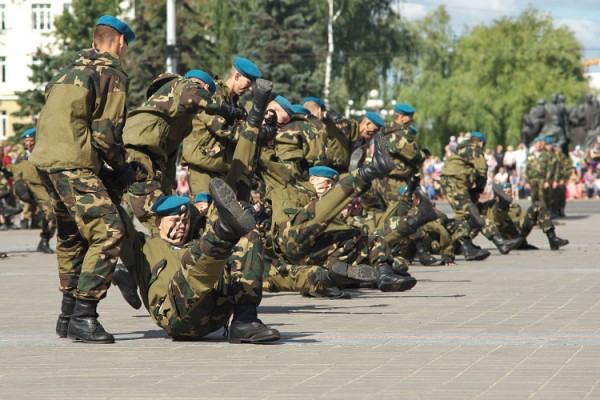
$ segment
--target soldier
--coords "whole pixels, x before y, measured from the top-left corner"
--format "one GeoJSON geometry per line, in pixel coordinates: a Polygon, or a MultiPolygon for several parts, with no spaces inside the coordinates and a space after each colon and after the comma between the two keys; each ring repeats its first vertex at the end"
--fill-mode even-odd
{"type": "MultiPolygon", "coordinates": [[[[33,215],[36,210],[40,212],[42,216],[42,231],[40,235],[41,238],[36,251],[50,254],[54,253],[49,244],[49,240],[53,237],[56,230],[56,219],[49,196],[41,181],[36,169],[26,156],[12,166],[14,181],[13,187],[16,195],[25,203],[31,206],[33,215]]],[[[23,132],[20,137],[24,140],[27,152],[26,154],[31,154],[35,147],[36,128],[30,128],[23,132]]]]}
{"type": "Polygon", "coordinates": [[[324,124],[325,132],[327,139],[326,144],[327,158],[329,162],[329,166],[341,173],[347,172],[350,158],[352,138],[348,136],[349,132],[347,129],[342,129],[344,126],[344,118],[339,114],[332,110],[327,110],[324,102],[319,98],[312,96],[303,99],[302,105],[308,109],[312,113],[311,121],[318,121],[324,124]]]}
{"type": "MultiPolygon", "coordinates": [[[[485,228],[485,222],[479,213],[477,205],[479,194],[483,192],[487,181],[487,165],[482,152],[486,142],[484,135],[479,132],[473,131],[469,140],[462,143],[457,147],[457,152],[449,157],[441,171],[440,182],[449,203],[456,213],[456,236],[462,247],[462,252],[466,261],[486,259],[490,254],[488,251],[476,248],[471,242],[470,231],[485,228]]],[[[505,254],[522,244],[523,239],[516,239],[506,240],[496,231],[493,236],[489,237],[501,252],[505,254]]]]}
{"type": "Polygon", "coordinates": [[[234,191],[221,178],[214,178],[208,186],[216,207],[216,218],[213,223],[207,225],[207,230],[201,239],[190,240],[190,198],[175,196],[164,196],[154,203],[152,219],[156,226],[158,234],[147,238],[135,231],[130,220],[127,225],[130,240],[122,256],[139,287],[143,303],[156,324],[163,328],[175,340],[185,341],[198,340],[211,332],[223,327],[229,332],[229,341],[237,343],[263,343],[279,340],[280,334],[277,330],[264,325],[257,315],[257,309],[262,297],[262,260],[260,248],[241,247],[241,237],[251,237],[259,247],[258,234],[252,231],[256,224],[251,205],[238,202],[234,191]],[[243,259],[237,264],[227,263],[236,252],[243,259]],[[233,314],[231,325],[227,330],[228,322],[233,314]],[[258,257],[258,262],[251,259],[258,257]]]}
{"type": "Polygon", "coordinates": [[[566,197],[566,186],[571,175],[571,171],[573,167],[573,163],[570,157],[566,156],[560,144],[555,143],[554,151],[558,161],[556,176],[557,184],[554,194],[553,202],[555,210],[555,214],[559,217],[565,217],[566,197]]]}
{"type": "Polygon", "coordinates": [[[544,145],[545,139],[542,135],[537,137],[532,140],[533,152],[527,156],[525,173],[526,181],[529,186],[531,199],[532,203],[543,202],[544,197],[543,192],[544,184],[546,176],[546,166],[547,158],[544,153],[545,153],[544,145]]]}
{"type": "Polygon", "coordinates": [[[222,97],[211,97],[215,93],[216,85],[208,74],[200,70],[192,70],[183,77],[179,75],[166,73],[159,76],[150,86],[147,92],[147,100],[138,108],[129,113],[128,120],[123,134],[128,160],[134,160],[145,166],[149,172],[146,182],[133,183],[128,189],[128,199],[135,216],[150,230],[155,228],[150,224],[146,224],[151,214],[151,205],[164,194],[174,194],[176,187],[176,163],[179,147],[184,138],[191,132],[193,120],[200,111],[212,115],[220,115],[232,124],[244,117],[245,113],[240,109],[223,102],[222,97]]]}
{"type": "MultiPolygon", "coordinates": [[[[309,189],[301,190],[294,186],[294,180],[279,179],[279,174],[273,174],[273,170],[281,168],[265,155],[261,158],[263,174],[268,187],[273,188],[267,195],[273,208],[273,220],[270,233],[274,252],[283,259],[284,263],[295,265],[321,265],[339,275],[337,271],[347,271],[349,275],[376,281],[377,287],[383,291],[401,291],[411,289],[417,281],[409,275],[405,276],[396,275],[392,269],[393,261],[386,243],[381,237],[366,234],[363,230],[349,226],[339,218],[341,213],[355,197],[365,190],[373,180],[382,177],[394,167],[382,137],[377,136],[373,158],[370,163],[349,174],[343,176],[336,185],[329,190],[331,181],[312,179],[316,196],[311,196],[309,189]],[[374,266],[378,269],[374,274],[360,264],[364,262],[374,266]],[[366,274],[377,276],[372,278],[366,274]],[[306,205],[307,197],[310,201],[306,205]]],[[[324,285],[328,279],[336,280],[329,274],[323,278],[324,285]]],[[[313,167],[322,169],[327,167],[313,167]]]]}
{"type": "Polygon", "coordinates": [[[122,131],[126,113],[126,100],[129,82],[121,64],[135,35],[126,23],[112,16],[103,16],[97,22],[93,35],[93,48],[81,51],[76,60],[53,77],[47,86],[45,96],[46,102],[40,114],[37,126],[36,146],[29,159],[37,169],[42,182],[49,194],[56,217],[58,233],[56,254],[58,261],[60,284],[63,300],[56,328],[59,337],[67,337],[87,343],[114,343],[114,337],[104,329],[97,319],[97,303],[106,296],[119,254],[124,228],[117,209],[99,175],[103,161],[112,169],[115,179],[113,183],[123,190],[132,182],[144,180],[146,173],[142,167],[126,162],[122,139],[122,131]]]}
{"type": "MultiPolygon", "coordinates": [[[[547,235],[551,250],[556,250],[569,244],[568,240],[560,238],[556,236],[555,229],[548,209],[538,202],[533,204],[523,213],[521,207],[517,204],[513,202],[512,191],[512,186],[508,183],[493,186],[494,198],[486,203],[482,211],[500,230],[503,236],[510,238],[517,238],[521,237],[526,239],[536,224],[547,235]]],[[[535,248],[525,241],[521,247],[525,249],[535,248]]]]}
{"type": "MultiPolygon", "coordinates": [[[[188,179],[192,192],[207,192],[210,180],[214,177],[224,178],[229,170],[233,152],[237,140],[236,133],[240,126],[240,121],[229,121],[218,115],[211,115],[201,112],[194,117],[192,124],[192,132],[183,141],[183,148],[181,164],[189,167],[188,179]]],[[[249,60],[239,56],[234,59],[233,65],[225,82],[217,79],[215,95],[222,97],[224,102],[234,107],[241,108],[239,101],[241,96],[252,90],[253,83],[263,75],[257,66],[249,60]]],[[[190,78],[190,72],[185,77],[190,78]]]]}
{"type": "Polygon", "coordinates": [[[543,167],[545,176],[543,186],[543,202],[546,208],[551,211],[551,216],[554,218],[559,217],[553,211],[553,203],[554,193],[558,184],[557,180],[560,171],[558,158],[554,151],[553,139],[549,136],[546,136],[544,142],[545,146],[545,150],[543,154],[543,167]]]}
{"type": "Polygon", "coordinates": [[[309,168],[318,165],[323,165],[327,164],[326,144],[326,132],[324,126],[319,121],[319,127],[309,121],[310,111],[304,107],[299,105],[292,105],[293,114],[289,122],[279,129],[275,137],[275,152],[280,161],[292,171],[292,176],[298,179],[305,178],[309,168]]]}

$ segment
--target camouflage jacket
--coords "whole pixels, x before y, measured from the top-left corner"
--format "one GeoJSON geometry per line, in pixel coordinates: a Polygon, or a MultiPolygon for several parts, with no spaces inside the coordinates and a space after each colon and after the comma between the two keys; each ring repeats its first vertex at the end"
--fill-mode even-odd
{"type": "Polygon", "coordinates": [[[111,54],[93,49],[80,51],[79,57],[71,64],[54,76],[47,86],[45,95],[46,101],[39,118],[37,128],[36,146],[30,158],[31,162],[38,168],[48,171],[56,171],[74,169],[93,169],[97,174],[103,161],[118,171],[124,168],[125,158],[122,137],[122,132],[126,115],[126,100],[129,83],[129,79],[117,57],[111,54]]]}
{"type": "Polygon", "coordinates": [[[353,141],[357,141],[359,139],[357,122],[345,119],[343,123],[338,126],[328,120],[325,121],[325,126],[327,134],[327,144],[326,142],[327,157],[330,162],[329,166],[341,172],[347,169],[349,162],[351,151],[353,141]]]}
{"type": "MultiPolygon", "coordinates": [[[[192,132],[183,141],[182,164],[194,166],[202,170],[217,172],[226,172],[229,170],[239,124],[229,124],[223,117],[216,115],[210,115],[201,112],[195,116],[192,122],[192,132]]],[[[217,87],[216,96],[222,97],[223,101],[231,105],[238,107],[238,99],[233,97],[228,87],[221,81],[217,81],[217,87]]]]}
{"type": "Polygon", "coordinates": [[[305,175],[309,167],[325,164],[327,159],[326,148],[326,133],[323,131],[319,132],[316,126],[304,117],[300,116],[294,116],[288,124],[278,130],[275,140],[275,151],[278,158],[291,169],[294,177],[299,178],[305,175]]]}
{"type": "Polygon", "coordinates": [[[534,152],[528,155],[526,163],[526,177],[528,181],[535,180],[545,180],[545,172],[544,172],[546,157],[542,155],[544,155],[545,151],[539,152],[534,152]]]}
{"type": "Polygon", "coordinates": [[[487,176],[487,164],[484,157],[483,149],[476,144],[467,141],[460,144],[457,149],[456,153],[450,156],[445,163],[441,172],[441,176],[461,176],[469,182],[473,183],[478,178],[482,178],[487,176]]]}
{"type": "Polygon", "coordinates": [[[396,124],[391,124],[384,132],[387,144],[391,154],[397,166],[389,175],[390,178],[405,180],[418,173],[424,159],[422,151],[420,147],[415,140],[414,135],[396,124]]]}
{"type": "Polygon", "coordinates": [[[127,124],[124,129],[123,138],[126,147],[132,147],[152,155],[155,161],[160,164],[164,164],[169,160],[175,160],[172,154],[177,152],[179,146],[192,129],[192,121],[198,112],[204,111],[209,114],[213,114],[219,111],[223,100],[216,96],[212,98],[208,92],[201,86],[181,76],[172,74],[161,74],[151,85],[148,91],[148,99],[138,108],[129,113],[127,124]]]}

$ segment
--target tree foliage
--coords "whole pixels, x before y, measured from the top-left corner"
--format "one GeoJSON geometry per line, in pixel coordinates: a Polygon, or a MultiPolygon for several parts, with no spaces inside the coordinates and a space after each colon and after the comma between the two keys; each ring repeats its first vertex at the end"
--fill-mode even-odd
{"type": "Polygon", "coordinates": [[[583,75],[582,56],[582,46],[576,39],[573,32],[565,27],[554,28],[552,18],[533,9],[528,9],[516,18],[502,18],[487,26],[478,26],[452,44],[452,39],[448,34],[449,19],[444,9],[439,9],[424,20],[420,26],[423,32],[419,61],[420,75],[412,86],[403,91],[407,99],[417,107],[419,124],[427,132],[426,139],[436,150],[441,151],[441,144],[446,142],[448,137],[460,131],[478,130],[487,135],[489,145],[519,142],[522,117],[539,98],[549,98],[552,92],[561,93],[569,99],[578,98],[588,89],[583,75]]]}

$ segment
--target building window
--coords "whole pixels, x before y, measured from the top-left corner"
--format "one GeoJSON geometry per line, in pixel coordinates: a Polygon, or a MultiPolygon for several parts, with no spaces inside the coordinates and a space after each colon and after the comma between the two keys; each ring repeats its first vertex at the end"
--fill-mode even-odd
{"type": "Polygon", "coordinates": [[[32,4],[32,25],[34,31],[52,31],[51,5],[50,4],[32,4]]]}
{"type": "Polygon", "coordinates": [[[70,14],[72,13],[72,4],[70,3],[64,3],[63,6],[63,10],[70,14]]]}
{"type": "Polygon", "coordinates": [[[0,31],[2,31],[6,30],[6,9],[5,4],[0,4],[0,31]]]}
{"type": "Polygon", "coordinates": [[[8,115],[6,111],[0,111],[0,139],[4,139],[8,138],[8,115]]]}
{"type": "Polygon", "coordinates": [[[5,83],[6,81],[6,57],[0,56],[0,81],[1,83],[5,83]]]}

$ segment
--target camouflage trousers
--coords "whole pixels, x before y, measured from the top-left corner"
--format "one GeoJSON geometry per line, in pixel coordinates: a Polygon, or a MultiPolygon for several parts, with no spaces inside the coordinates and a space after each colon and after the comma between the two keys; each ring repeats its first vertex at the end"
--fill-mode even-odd
{"type": "Polygon", "coordinates": [[[455,176],[442,176],[440,178],[440,183],[449,204],[455,212],[454,233],[460,239],[468,237],[470,230],[470,226],[468,221],[471,216],[471,214],[468,207],[472,204],[472,200],[469,194],[470,185],[466,181],[455,176]]]}
{"type": "Polygon", "coordinates": [[[2,169],[0,167],[0,198],[2,198],[6,196],[10,193],[10,189],[8,179],[6,175],[2,169]]]}
{"type": "Polygon", "coordinates": [[[496,207],[494,209],[494,217],[503,235],[508,238],[522,237],[526,238],[531,232],[533,228],[536,224],[546,233],[554,229],[554,227],[549,210],[544,206],[540,204],[532,204],[525,212],[518,215],[514,213],[512,208],[509,210],[501,210],[496,207]]]}
{"type": "Polygon", "coordinates": [[[102,182],[93,171],[84,169],[48,173],[38,170],[42,182],[49,194],[56,218],[58,235],[56,250],[59,270],[60,290],[65,294],[71,294],[78,298],[97,300],[104,298],[109,287],[116,263],[119,255],[120,245],[124,235],[124,225],[102,182]]]}
{"type": "MultiPolygon", "coordinates": [[[[33,208],[41,213],[42,219],[42,230],[40,237],[45,239],[49,239],[53,237],[56,231],[56,217],[48,194],[43,186],[37,185],[29,185],[29,188],[32,193],[36,203],[32,203],[33,208]]],[[[34,218],[30,218],[31,221],[34,218]]]]}
{"type": "Polygon", "coordinates": [[[550,210],[552,209],[554,203],[555,193],[556,190],[550,186],[547,188],[543,189],[543,205],[550,210]]]}
{"type": "Polygon", "coordinates": [[[544,203],[544,195],[543,182],[540,180],[536,179],[532,179],[529,181],[530,189],[530,194],[532,203],[540,202],[544,203]]]}
{"type": "Polygon", "coordinates": [[[368,234],[362,229],[342,225],[336,230],[332,223],[355,196],[366,188],[367,184],[355,172],[342,177],[338,183],[319,200],[314,200],[294,215],[292,219],[281,224],[275,234],[274,243],[287,263],[299,265],[322,265],[327,268],[329,263],[339,260],[350,264],[359,263],[369,263],[373,265],[392,262],[388,246],[382,237],[368,234]]]}
{"type": "Polygon", "coordinates": [[[325,288],[319,283],[327,279],[328,272],[326,268],[316,265],[291,265],[277,259],[265,259],[265,273],[263,277],[263,290],[270,293],[283,292],[313,292],[325,288]]]}
{"type": "Polygon", "coordinates": [[[157,324],[163,328],[174,338],[184,340],[198,339],[226,325],[234,312],[235,305],[244,304],[253,304],[258,307],[262,298],[263,254],[261,239],[257,231],[253,231],[243,237],[234,245],[218,238],[211,230],[200,241],[201,245],[195,246],[182,257],[181,264],[174,273],[159,275],[157,281],[150,286],[149,292],[166,287],[166,293],[159,293],[158,297],[164,300],[156,304],[150,304],[150,311],[157,324]]]}
{"type": "Polygon", "coordinates": [[[422,227],[429,245],[430,251],[434,254],[440,254],[442,258],[454,260],[455,259],[454,248],[454,241],[451,235],[442,222],[437,220],[429,222],[422,227]]]}

